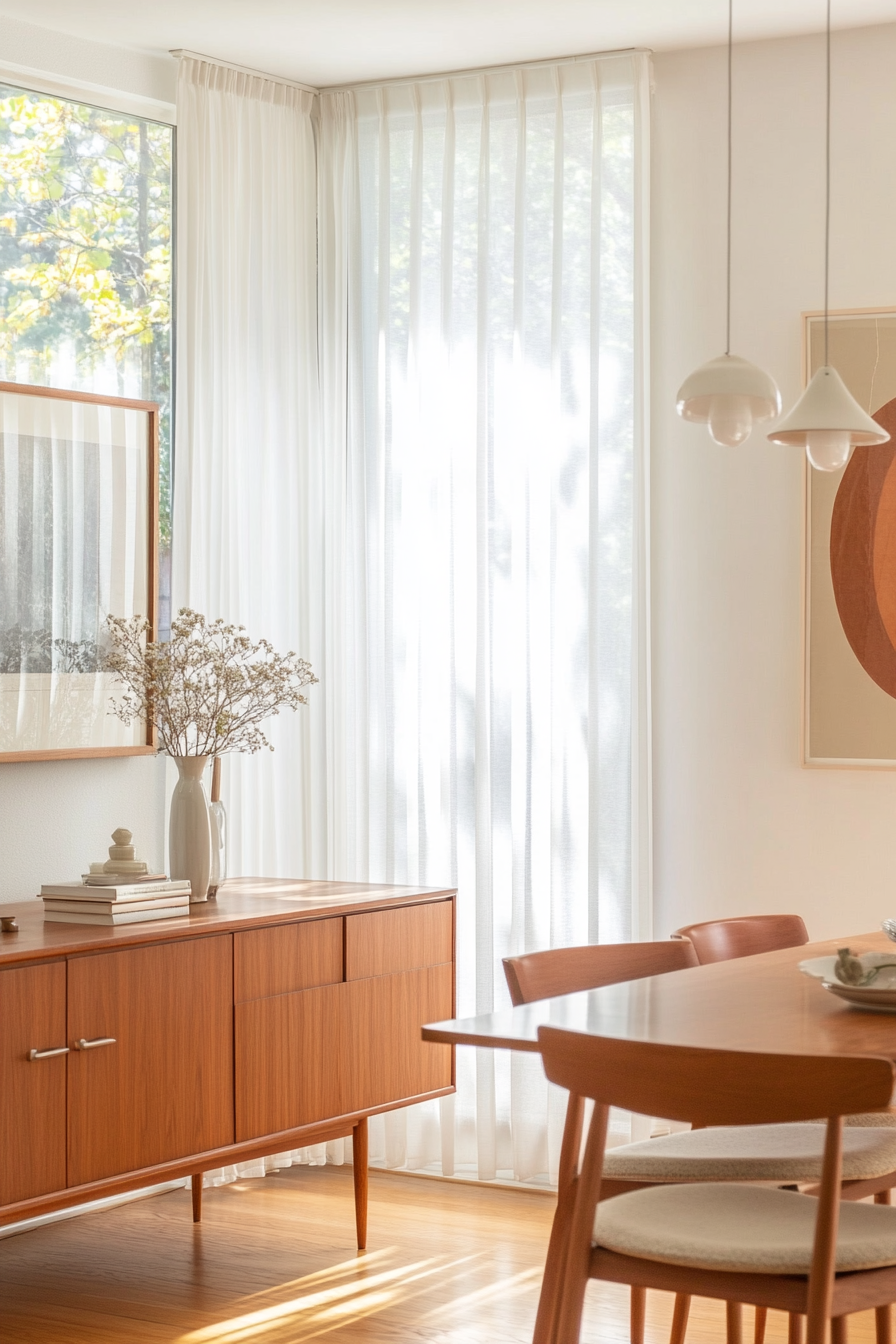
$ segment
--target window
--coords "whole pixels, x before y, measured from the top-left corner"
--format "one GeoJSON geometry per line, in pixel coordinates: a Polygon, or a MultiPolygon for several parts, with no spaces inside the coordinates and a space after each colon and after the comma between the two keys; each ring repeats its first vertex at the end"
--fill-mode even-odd
{"type": "Polygon", "coordinates": [[[169,624],[170,604],[172,324],[172,182],[174,134],[170,126],[0,84],[0,379],[147,399],[160,403],[160,625],[163,632],[169,624]]]}

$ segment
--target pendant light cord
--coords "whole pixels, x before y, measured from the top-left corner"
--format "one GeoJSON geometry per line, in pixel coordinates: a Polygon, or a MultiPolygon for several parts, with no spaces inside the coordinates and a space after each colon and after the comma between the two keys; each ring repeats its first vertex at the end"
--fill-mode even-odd
{"type": "Polygon", "coordinates": [[[826,147],[825,170],[826,181],[825,212],[825,267],[824,290],[824,366],[829,367],[829,264],[830,242],[830,187],[831,165],[831,0],[827,0],[826,21],[826,147]]]}
{"type": "MultiPolygon", "coordinates": [[[[733,0],[729,0],[727,77],[728,81],[727,98],[727,235],[726,312],[726,356],[730,356],[731,306],[731,277],[732,229],[732,64],[733,42],[733,0]]],[[[831,4],[828,0],[828,10],[831,4]]]]}

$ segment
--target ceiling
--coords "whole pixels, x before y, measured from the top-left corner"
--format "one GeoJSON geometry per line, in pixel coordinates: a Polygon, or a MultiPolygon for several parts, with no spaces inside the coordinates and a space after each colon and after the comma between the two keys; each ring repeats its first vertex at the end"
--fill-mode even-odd
{"type": "MultiPolygon", "coordinates": [[[[726,0],[0,0],[0,13],[75,36],[157,53],[182,48],[318,86],[521,61],[637,46],[659,50],[724,42],[728,25],[726,0]]],[[[735,5],[735,34],[746,41],[822,30],[825,0],[739,0],[735,5]]],[[[896,0],[833,0],[833,24],[844,28],[896,21],[896,0]]]]}

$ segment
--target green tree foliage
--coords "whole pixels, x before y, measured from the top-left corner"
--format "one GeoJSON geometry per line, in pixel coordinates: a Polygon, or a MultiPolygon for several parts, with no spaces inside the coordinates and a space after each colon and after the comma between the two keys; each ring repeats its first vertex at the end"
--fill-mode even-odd
{"type": "Polygon", "coordinates": [[[163,548],[170,538],[170,491],[172,132],[169,126],[0,85],[0,366],[6,379],[157,400],[161,407],[161,519],[163,548]]]}

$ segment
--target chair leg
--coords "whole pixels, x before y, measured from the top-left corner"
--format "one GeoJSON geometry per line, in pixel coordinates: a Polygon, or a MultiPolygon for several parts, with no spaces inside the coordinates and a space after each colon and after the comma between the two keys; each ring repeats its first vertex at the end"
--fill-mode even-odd
{"type": "Polygon", "coordinates": [[[743,1344],[742,1319],[743,1315],[741,1303],[729,1301],[726,1304],[726,1338],[727,1344],[743,1344]]]}
{"type": "Polygon", "coordinates": [[[571,1094],[568,1099],[558,1178],[558,1202],[552,1226],[533,1336],[533,1344],[549,1344],[555,1337],[561,1292],[565,1273],[568,1234],[575,1202],[577,1174],[584,1115],[584,1098],[571,1094]]]}
{"type": "Polygon", "coordinates": [[[788,1322],[788,1344],[802,1344],[803,1338],[803,1317],[799,1314],[790,1312],[788,1322]]]}
{"type": "Polygon", "coordinates": [[[767,1316],[767,1308],[758,1306],[755,1307],[754,1324],[754,1344],[764,1344],[767,1316]]]}
{"type": "MultiPolygon", "coordinates": [[[[892,1344],[892,1317],[890,1304],[875,1309],[875,1322],[876,1344],[892,1344]]],[[[874,1203],[888,1206],[891,1202],[891,1191],[887,1189],[874,1193],[874,1203]]]]}
{"type": "Polygon", "coordinates": [[[646,1288],[632,1285],[630,1289],[630,1344],[643,1344],[644,1338],[646,1307],[646,1288]]]}
{"type": "Polygon", "coordinates": [[[847,1317],[845,1316],[831,1318],[830,1329],[830,1336],[831,1344],[847,1344],[847,1317]]]}
{"type": "Polygon", "coordinates": [[[670,1338],[670,1344],[684,1344],[691,1300],[689,1295],[678,1293],[675,1298],[670,1338]]]}

